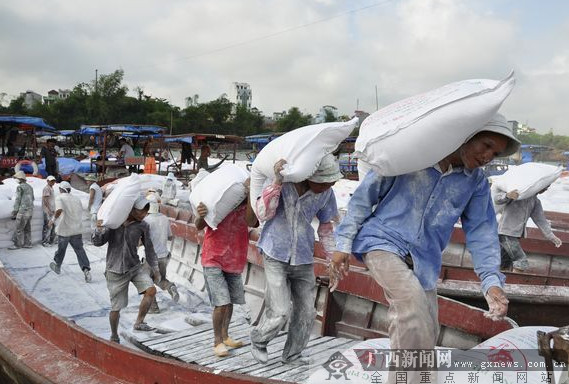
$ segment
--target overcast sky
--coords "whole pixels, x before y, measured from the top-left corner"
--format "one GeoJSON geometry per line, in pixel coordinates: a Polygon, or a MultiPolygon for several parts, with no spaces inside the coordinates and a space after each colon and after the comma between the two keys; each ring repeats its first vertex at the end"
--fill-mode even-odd
{"type": "Polygon", "coordinates": [[[97,68],[101,75],[122,68],[125,72],[125,82],[132,92],[139,85],[147,94],[168,99],[172,103],[183,108],[185,97],[198,94],[202,103],[229,92],[232,81],[247,82],[253,89],[253,104],[267,115],[296,106],[314,115],[322,105],[335,105],[342,114],[352,115],[357,106],[369,112],[376,110],[375,85],[379,92],[379,106],[456,81],[472,78],[501,79],[514,69],[518,84],[502,109],[507,118],[526,123],[544,133],[552,129],[557,134],[569,135],[569,124],[565,113],[568,109],[569,89],[569,0],[358,0],[344,1],[322,0],[230,0],[200,1],[183,0],[153,1],[14,0],[0,2],[0,91],[14,96],[28,89],[44,95],[51,89],[68,88],[93,79],[97,68]]]}

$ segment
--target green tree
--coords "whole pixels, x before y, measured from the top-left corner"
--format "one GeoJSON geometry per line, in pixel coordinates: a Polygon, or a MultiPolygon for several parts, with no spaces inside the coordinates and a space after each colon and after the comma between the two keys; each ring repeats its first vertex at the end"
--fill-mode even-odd
{"type": "Polygon", "coordinates": [[[258,113],[253,112],[248,110],[244,106],[238,105],[235,114],[233,118],[232,129],[232,133],[236,135],[245,136],[251,135],[262,132],[263,122],[263,117],[258,113]]]}
{"type": "Polygon", "coordinates": [[[288,110],[285,116],[278,120],[277,124],[279,131],[287,132],[292,130],[303,126],[310,125],[312,118],[311,114],[305,115],[300,111],[298,107],[293,107],[288,110]]]}
{"type": "Polygon", "coordinates": [[[331,110],[327,109],[325,109],[325,122],[336,122],[337,120],[336,116],[334,114],[331,110]]]}

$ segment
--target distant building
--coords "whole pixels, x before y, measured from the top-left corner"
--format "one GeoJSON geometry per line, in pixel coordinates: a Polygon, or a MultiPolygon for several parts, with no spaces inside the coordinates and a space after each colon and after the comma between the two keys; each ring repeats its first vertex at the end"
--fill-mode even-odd
{"type": "Polygon", "coordinates": [[[30,90],[20,94],[21,97],[23,97],[23,104],[29,109],[33,107],[36,103],[42,103],[42,96],[30,90]]]}
{"type": "Polygon", "coordinates": [[[229,100],[237,106],[242,106],[249,110],[251,109],[252,99],[252,91],[250,85],[247,83],[242,83],[234,82],[232,85],[231,94],[229,100]]]}
{"type": "Polygon", "coordinates": [[[276,122],[277,121],[282,118],[286,116],[287,112],[285,111],[281,111],[283,112],[274,112],[272,118],[272,120],[276,122]]]}
{"type": "Polygon", "coordinates": [[[332,114],[332,115],[336,121],[338,118],[338,111],[336,107],[330,105],[326,105],[322,107],[321,106],[320,110],[316,116],[313,120],[314,123],[317,124],[326,122],[326,119],[327,115],[332,114]]]}
{"type": "Polygon", "coordinates": [[[56,90],[49,90],[48,95],[43,97],[43,102],[48,105],[52,104],[57,101],[66,99],[70,96],[71,92],[72,91],[68,89],[64,90],[60,89],[58,91],[56,90]]]}

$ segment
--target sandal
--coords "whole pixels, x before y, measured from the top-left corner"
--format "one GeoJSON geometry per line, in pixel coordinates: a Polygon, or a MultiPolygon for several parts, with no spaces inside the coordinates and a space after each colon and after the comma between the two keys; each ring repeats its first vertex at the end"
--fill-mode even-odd
{"type": "Polygon", "coordinates": [[[116,342],[114,343],[120,344],[120,339],[117,335],[116,337],[112,336],[110,338],[111,343],[112,342],[116,342]]]}
{"type": "Polygon", "coordinates": [[[145,322],[141,322],[141,323],[133,325],[133,329],[137,331],[142,331],[147,332],[154,331],[156,328],[150,326],[146,323],[145,322]]]}

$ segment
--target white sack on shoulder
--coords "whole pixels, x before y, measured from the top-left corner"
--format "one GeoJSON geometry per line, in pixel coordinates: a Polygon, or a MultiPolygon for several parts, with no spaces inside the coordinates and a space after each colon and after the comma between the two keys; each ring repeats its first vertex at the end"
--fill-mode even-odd
{"type": "Polygon", "coordinates": [[[504,174],[493,178],[493,187],[505,192],[509,192],[517,190],[519,194],[519,200],[528,198],[548,187],[561,175],[563,168],[559,166],[555,166],[541,163],[528,162],[517,166],[510,166],[504,174]]]}
{"type": "Polygon", "coordinates": [[[394,176],[416,171],[432,166],[456,150],[469,138],[493,118],[514,87],[515,80],[512,72],[506,79],[499,81],[482,79],[468,80],[452,83],[432,91],[402,100],[383,108],[367,117],[362,124],[355,145],[355,154],[362,163],[360,178],[372,167],[382,176],[394,176]]]}
{"type": "Polygon", "coordinates": [[[326,123],[307,126],[296,129],[276,138],[265,146],[256,157],[251,170],[251,201],[255,201],[261,195],[263,186],[270,180],[274,178],[274,165],[278,160],[283,159],[287,161],[282,173],[285,182],[299,182],[307,179],[315,172],[324,156],[334,151],[342,141],[346,139],[358,123],[359,119],[355,118],[347,122],[326,123]]]}
{"type": "Polygon", "coordinates": [[[131,174],[129,177],[125,178],[118,184],[114,187],[110,195],[105,200],[99,209],[97,216],[98,219],[103,221],[103,226],[113,229],[116,229],[126,221],[135,201],[141,194],[139,178],[138,174],[131,174]]]}
{"type": "Polygon", "coordinates": [[[247,191],[243,183],[250,177],[247,171],[235,165],[220,168],[206,176],[193,190],[190,195],[189,199],[194,211],[197,212],[197,206],[201,202],[206,205],[208,212],[204,219],[209,227],[213,229],[217,229],[217,225],[247,197],[247,191]]]}

